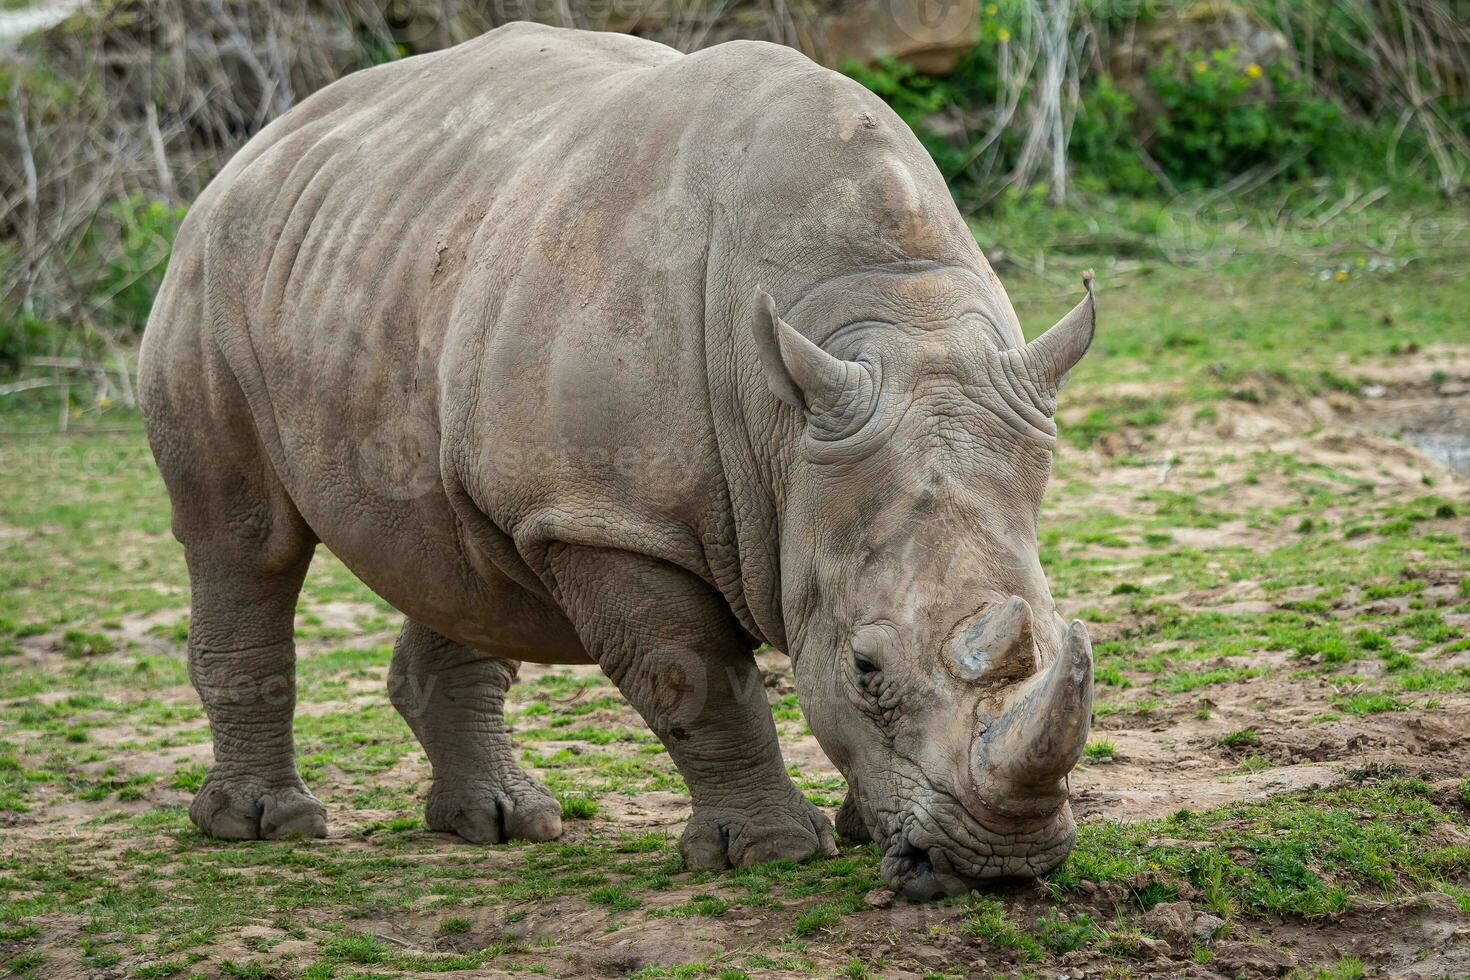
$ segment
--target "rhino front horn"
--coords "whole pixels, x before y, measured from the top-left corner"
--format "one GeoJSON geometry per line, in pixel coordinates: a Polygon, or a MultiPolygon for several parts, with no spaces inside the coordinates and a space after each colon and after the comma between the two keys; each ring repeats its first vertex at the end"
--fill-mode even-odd
{"type": "Polygon", "coordinates": [[[1066,382],[1071,371],[1087,352],[1094,336],[1096,324],[1093,271],[1089,270],[1083,276],[1086,297],[1050,329],[1022,348],[1004,351],[1004,356],[1016,387],[1049,417],[1055,414],[1057,393],[1066,382]]]}
{"type": "Polygon", "coordinates": [[[1088,737],[1092,699],[1092,659],[1090,641],[1084,624],[1074,620],[1067,631],[1060,653],[1050,666],[1026,685],[998,721],[982,735],[984,764],[990,776],[1020,795],[1052,792],[1080,759],[1088,737]]]}

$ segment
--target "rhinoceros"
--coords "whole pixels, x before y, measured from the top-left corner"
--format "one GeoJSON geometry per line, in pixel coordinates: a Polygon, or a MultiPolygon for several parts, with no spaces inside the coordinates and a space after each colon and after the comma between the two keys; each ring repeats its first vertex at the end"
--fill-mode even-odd
{"type": "Polygon", "coordinates": [[[558,800],[517,764],[502,709],[521,662],[597,665],[661,740],[690,788],[693,812],[678,846],[688,867],[723,867],[836,853],[833,824],[788,777],[755,654],[763,644],[787,653],[808,726],[850,786],[836,828],[848,840],[876,843],[888,885],[917,899],[959,891],[986,877],[1043,875],[1065,858],[1076,835],[1065,783],[1087,740],[1092,694],[1090,642],[1083,624],[1060,618],[1038,559],[1037,520],[1056,442],[1056,394],[1094,335],[1093,288],[1062,321],[1031,343],[930,158],[901,118],[860,85],[776,44],[734,41],[687,55],[635,37],[511,24],[450,49],[364,70],[324,88],[266,127],[223,168],[187,214],[142,343],[139,396],[192,581],[187,666],[212,724],[214,761],[189,810],[201,831],[226,840],[326,834],[325,809],[299,778],[294,759],[294,606],[318,542],[406,618],[392,655],[388,692],[432,762],[426,825],[476,843],[557,838],[562,826],[558,800]]]}

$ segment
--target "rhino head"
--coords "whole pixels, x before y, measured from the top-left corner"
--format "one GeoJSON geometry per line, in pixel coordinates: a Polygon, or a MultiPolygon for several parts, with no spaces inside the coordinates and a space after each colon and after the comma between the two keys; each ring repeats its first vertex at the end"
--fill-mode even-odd
{"type": "Polygon", "coordinates": [[[912,899],[959,893],[983,878],[1043,875],[1064,861],[1076,836],[1065,783],[1087,740],[1092,698],[1091,647],[1085,627],[1058,616],[1038,558],[1037,519],[1055,445],[1055,395],[1092,340],[1095,314],[1090,273],[1086,298],[1050,331],[1028,344],[995,314],[994,292],[949,280],[876,290],[871,321],[853,320],[852,301],[799,303],[788,315],[799,324],[811,317],[820,346],[787,323],[764,292],[758,293],[753,327],[767,384],[780,399],[800,409],[803,423],[777,489],[783,617],[801,705],[816,738],[850,785],[837,825],[844,837],[877,842],[887,885],[912,899]]]}

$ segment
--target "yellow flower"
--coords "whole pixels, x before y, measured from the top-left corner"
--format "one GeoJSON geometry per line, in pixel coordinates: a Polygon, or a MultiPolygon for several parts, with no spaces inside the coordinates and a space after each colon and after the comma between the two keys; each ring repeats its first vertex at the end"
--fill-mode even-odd
{"type": "Polygon", "coordinates": [[[1248,65],[1245,70],[1246,75],[1252,79],[1259,79],[1263,73],[1260,65],[1253,62],[1248,65]]]}
{"type": "Polygon", "coordinates": [[[82,418],[83,413],[80,408],[73,408],[70,413],[70,417],[74,420],[82,418]]]}
{"type": "Polygon", "coordinates": [[[1333,277],[1335,281],[1344,282],[1350,278],[1346,270],[1339,270],[1335,272],[1333,277]]]}
{"type": "Polygon", "coordinates": [[[986,5],[984,9],[986,16],[993,17],[997,15],[998,11],[998,5],[993,3],[986,5]]]}
{"type": "Polygon", "coordinates": [[[1001,28],[998,32],[997,36],[1000,42],[1004,43],[1009,41],[1011,36],[1010,32],[1006,28],[1001,28]]]}
{"type": "Polygon", "coordinates": [[[1202,60],[1196,62],[1194,65],[1194,69],[1196,73],[1202,74],[1206,72],[1208,67],[1207,62],[1202,60]]]}
{"type": "Polygon", "coordinates": [[[103,395],[96,398],[96,403],[99,408],[104,409],[110,406],[111,400],[108,396],[103,395]]]}

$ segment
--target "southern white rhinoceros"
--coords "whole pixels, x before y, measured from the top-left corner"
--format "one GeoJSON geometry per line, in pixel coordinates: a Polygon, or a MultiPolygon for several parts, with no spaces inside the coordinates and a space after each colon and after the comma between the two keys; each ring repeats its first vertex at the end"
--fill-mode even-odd
{"type": "Polygon", "coordinates": [[[189,812],[202,831],[226,839],[325,834],[325,812],[295,771],[293,608],[318,541],[407,617],[393,655],[389,692],[433,762],[427,824],[473,841],[555,838],[562,829],[557,801],[517,765],[501,712],[519,663],[597,663],[660,738],[690,786],[694,811],[680,845],[689,866],[721,866],[834,852],[832,825],[788,779],[753,650],[764,642],[789,653],[804,714],[851,789],[837,822],[846,838],[877,841],[887,882],[911,897],[958,891],[987,876],[1044,874],[1067,855],[1075,834],[1064,782],[1085,744],[1091,705],[1091,650],[1083,625],[1060,620],[1037,557],[1036,523],[1055,443],[1055,393],[1093,336],[1092,296],[1031,344],[930,159],[901,119],[862,87],[779,45],[736,41],[688,55],[633,37],[512,24],[452,49],[363,71],[323,89],[265,129],[231,160],[189,212],[143,342],[142,405],[192,579],[188,665],[213,727],[215,761],[189,812]]]}

